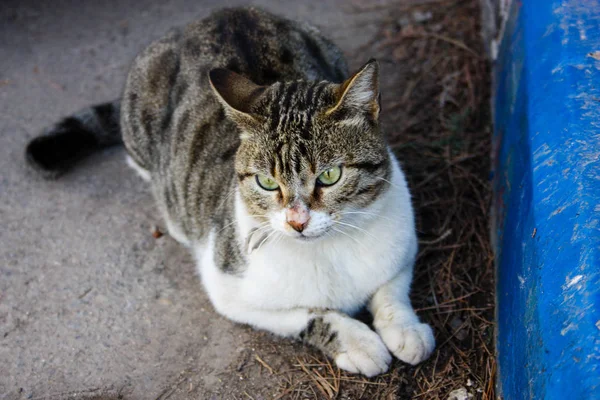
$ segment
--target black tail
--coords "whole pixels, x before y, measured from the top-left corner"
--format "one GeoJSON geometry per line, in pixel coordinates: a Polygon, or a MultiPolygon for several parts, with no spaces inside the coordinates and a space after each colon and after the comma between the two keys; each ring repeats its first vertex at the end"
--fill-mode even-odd
{"type": "Polygon", "coordinates": [[[65,118],[29,143],[26,149],[26,160],[46,178],[56,178],[65,172],[78,161],[101,148],[122,143],[120,124],[120,100],[102,104],[83,109],[74,115],[65,118]]]}

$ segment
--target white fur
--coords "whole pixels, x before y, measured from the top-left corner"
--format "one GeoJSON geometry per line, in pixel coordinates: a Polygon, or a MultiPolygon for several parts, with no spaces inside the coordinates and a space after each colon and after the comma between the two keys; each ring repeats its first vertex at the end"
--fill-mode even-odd
{"type": "MultiPolygon", "coordinates": [[[[365,231],[340,226],[346,235],[331,230],[331,237],[305,242],[286,235],[269,240],[249,256],[249,264],[243,277],[238,278],[235,291],[237,300],[259,309],[289,309],[298,307],[319,308],[329,308],[351,313],[364,305],[377,289],[397,275],[400,267],[411,264],[416,252],[416,242],[411,203],[402,172],[394,164],[393,186],[365,212],[381,215],[363,219],[359,227],[365,231]]],[[[249,216],[238,194],[236,200],[236,217],[242,238],[259,224],[249,216]]],[[[202,272],[208,267],[202,266],[202,272]]],[[[209,292],[211,284],[207,282],[209,292]]]]}
{"type": "Polygon", "coordinates": [[[169,235],[181,244],[187,247],[191,247],[191,244],[189,240],[186,235],[180,227],[170,219],[168,215],[164,215],[167,228],[169,235]]]}
{"type": "Polygon", "coordinates": [[[380,288],[370,301],[369,308],[374,317],[374,325],[377,332],[381,337],[389,350],[399,359],[410,364],[415,365],[428,358],[435,347],[435,340],[431,328],[426,324],[421,323],[413,310],[408,296],[410,283],[412,279],[412,269],[405,269],[399,273],[395,279],[380,288]]]}
{"type": "MultiPolygon", "coordinates": [[[[190,243],[183,233],[167,218],[169,233],[180,242],[192,247],[198,262],[198,268],[204,286],[217,311],[232,320],[268,330],[278,335],[296,337],[303,331],[314,314],[311,309],[329,309],[351,314],[367,303],[374,316],[375,333],[362,323],[336,311],[320,314],[337,334],[340,350],[335,360],[339,367],[348,371],[371,376],[387,371],[391,360],[388,349],[398,358],[413,365],[427,358],[435,346],[433,335],[428,325],[420,323],[411,306],[408,296],[417,245],[411,201],[404,176],[393,156],[393,171],[389,189],[379,199],[366,209],[342,215],[342,221],[337,221],[326,213],[311,211],[311,218],[302,235],[316,240],[299,240],[300,235],[286,224],[284,211],[271,215],[270,224],[275,233],[248,255],[248,265],[243,273],[235,275],[222,272],[214,262],[215,230],[211,231],[204,243],[190,243]],[[357,229],[337,222],[355,225],[357,229]],[[340,228],[344,233],[336,232],[340,228]]],[[[235,209],[240,245],[251,231],[260,225],[249,214],[237,192],[235,209]]],[[[128,163],[145,179],[150,179],[150,174],[128,157],[128,163]]]]}
{"type": "MultiPolygon", "coordinates": [[[[348,89],[344,101],[347,104],[355,107],[364,109],[371,102],[377,99],[377,94],[374,88],[372,71],[361,71],[359,76],[354,80],[348,89]]],[[[371,66],[366,68],[372,68],[371,66]]]]}
{"type": "Polygon", "coordinates": [[[151,175],[149,171],[143,168],[137,164],[128,154],[126,157],[126,163],[137,172],[140,177],[145,181],[149,182],[151,179],[151,175]]]}
{"type": "MultiPolygon", "coordinates": [[[[291,243],[297,243],[296,239],[304,236],[307,239],[312,239],[320,237],[334,224],[333,220],[327,213],[320,211],[310,211],[310,220],[308,224],[301,234],[294,230],[287,222],[285,209],[283,209],[270,216],[269,220],[271,228],[281,234],[295,239],[291,243]]],[[[238,195],[237,200],[237,210],[243,210],[243,205],[238,195]]],[[[248,225],[252,225],[251,221],[248,225]]]]}
{"type": "Polygon", "coordinates": [[[338,332],[338,339],[341,345],[339,352],[335,359],[336,364],[340,368],[353,373],[360,373],[369,377],[374,376],[387,371],[391,362],[391,357],[384,343],[377,333],[373,332],[367,325],[355,319],[344,317],[338,314],[328,314],[325,318],[325,322],[328,322],[332,328],[338,332]]]}
{"type": "MultiPolygon", "coordinates": [[[[214,232],[210,234],[207,242],[195,248],[203,283],[216,309],[231,319],[285,336],[297,336],[306,326],[311,317],[310,308],[340,310],[347,313],[353,313],[370,300],[369,308],[373,312],[378,335],[360,322],[337,314],[326,315],[333,328],[340,331],[339,337],[343,350],[335,360],[340,368],[370,376],[386,371],[390,362],[386,347],[402,360],[414,364],[426,359],[434,348],[434,341],[430,327],[420,323],[410,304],[408,294],[417,247],[412,208],[404,176],[395,159],[390,189],[367,209],[359,211],[352,221],[362,229],[344,229],[347,236],[329,229],[336,226],[325,213],[311,212],[311,220],[304,234],[318,236],[328,232],[324,237],[314,241],[299,241],[295,231],[286,232],[283,228],[248,256],[249,264],[242,276],[223,273],[213,262],[214,232]]],[[[236,208],[237,229],[243,239],[258,223],[248,213],[237,193],[236,208]]],[[[283,212],[272,216],[271,227],[285,226],[285,216],[283,212]]]]}

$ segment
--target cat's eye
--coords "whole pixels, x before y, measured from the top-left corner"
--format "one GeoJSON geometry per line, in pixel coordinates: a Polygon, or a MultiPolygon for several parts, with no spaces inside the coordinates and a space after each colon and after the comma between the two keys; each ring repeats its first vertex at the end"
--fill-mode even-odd
{"type": "Polygon", "coordinates": [[[337,166],[329,169],[320,174],[316,181],[323,186],[329,186],[333,185],[338,182],[341,177],[341,167],[337,166]]]}
{"type": "Polygon", "coordinates": [[[256,180],[259,186],[265,190],[270,191],[271,191],[275,190],[279,188],[279,184],[272,178],[265,175],[256,174],[256,180]]]}

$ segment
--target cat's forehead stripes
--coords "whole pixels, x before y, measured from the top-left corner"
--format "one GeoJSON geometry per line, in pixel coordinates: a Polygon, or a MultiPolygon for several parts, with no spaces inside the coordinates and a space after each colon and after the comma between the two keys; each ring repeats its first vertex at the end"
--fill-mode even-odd
{"type": "Polygon", "coordinates": [[[291,184],[297,181],[301,184],[305,184],[308,174],[314,173],[315,167],[308,151],[310,144],[301,142],[293,142],[284,140],[280,140],[272,153],[271,166],[271,174],[278,180],[291,184]]]}
{"type": "Polygon", "coordinates": [[[329,87],[331,84],[324,82],[292,81],[294,82],[280,83],[274,85],[267,95],[263,104],[262,114],[267,118],[269,128],[273,135],[283,132],[287,134],[295,133],[306,139],[310,139],[314,119],[322,110],[334,103],[334,97],[329,87]]]}
{"type": "Polygon", "coordinates": [[[276,179],[289,183],[296,180],[305,181],[307,173],[315,173],[316,169],[312,152],[308,149],[314,149],[314,121],[317,115],[333,103],[334,99],[327,82],[292,81],[273,85],[255,111],[265,118],[266,135],[268,139],[270,151],[268,152],[268,172],[276,179]]]}

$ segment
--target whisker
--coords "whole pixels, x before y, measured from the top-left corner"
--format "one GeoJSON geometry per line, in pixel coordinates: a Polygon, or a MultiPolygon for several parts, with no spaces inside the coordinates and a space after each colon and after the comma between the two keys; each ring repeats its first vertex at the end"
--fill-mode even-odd
{"type": "Polygon", "coordinates": [[[375,216],[379,218],[385,219],[391,222],[395,223],[399,222],[392,219],[376,213],[360,211],[352,211],[348,212],[339,212],[335,214],[337,215],[356,214],[363,214],[368,215],[375,216]]]}
{"type": "Polygon", "coordinates": [[[265,237],[266,238],[261,242],[256,250],[257,251],[261,250],[260,249],[267,240],[275,234],[278,232],[274,230],[271,233],[265,237]]]}
{"type": "Polygon", "coordinates": [[[270,225],[268,221],[260,224],[258,226],[251,229],[250,230],[248,234],[248,236],[250,236],[254,234],[256,232],[263,229],[264,228],[270,225]]]}
{"type": "Polygon", "coordinates": [[[401,187],[384,178],[380,177],[375,177],[375,179],[381,180],[386,182],[392,186],[398,189],[402,189],[401,187]]]}
{"type": "Polygon", "coordinates": [[[358,230],[372,237],[376,240],[380,240],[378,238],[366,230],[357,226],[350,224],[338,221],[334,221],[335,224],[338,224],[350,227],[358,230]]]}
{"type": "MultiPolygon", "coordinates": [[[[255,235],[257,233],[269,228],[270,224],[267,222],[264,223],[255,228],[251,229],[246,238],[245,245],[246,249],[249,249],[250,245],[250,243],[255,235]]],[[[251,253],[253,250],[252,248],[249,252],[251,253]]]]}
{"type": "Polygon", "coordinates": [[[348,237],[354,241],[360,246],[364,249],[365,249],[364,245],[362,243],[352,236],[340,229],[336,229],[335,227],[332,227],[332,229],[348,237]]]}
{"type": "Polygon", "coordinates": [[[218,231],[216,232],[219,233],[223,231],[223,230],[232,225],[238,222],[236,221],[238,220],[234,220],[234,221],[225,225],[218,231]]]}
{"type": "Polygon", "coordinates": [[[248,237],[251,238],[255,236],[258,233],[264,232],[266,230],[270,228],[270,224],[267,223],[267,224],[254,228],[249,232],[248,237]]]}
{"type": "Polygon", "coordinates": [[[217,208],[217,211],[220,210],[231,196],[233,194],[236,192],[237,186],[234,186],[229,192],[223,200],[219,205],[217,208]]]}
{"type": "Polygon", "coordinates": [[[259,232],[266,229],[270,227],[270,223],[269,222],[265,222],[265,223],[258,226],[254,228],[253,227],[253,232],[259,232]]]}
{"type": "Polygon", "coordinates": [[[273,243],[275,246],[278,245],[283,238],[284,236],[283,234],[279,233],[277,238],[275,242],[273,243]]]}
{"type": "MultiPolygon", "coordinates": [[[[217,233],[219,233],[225,229],[226,228],[238,222],[237,219],[233,218],[235,219],[231,222],[223,226],[217,233]]],[[[267,215],[265,214],[249,214],[249,216],[254,217],[263,217],[267,215]]],[[[270,223],[267,220],[266,222],[262,222],[259,226],[270,223]]]]}
{"type": "Polygon", "coordinates": [[[264,221],[260,223],[259,223],[257,227],[260,227],[265,226],[270,224],[270,221],[264,221]]]}

